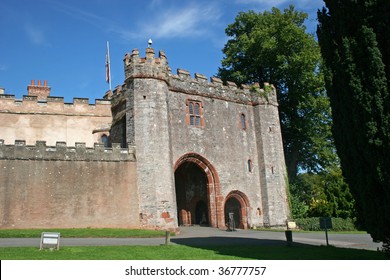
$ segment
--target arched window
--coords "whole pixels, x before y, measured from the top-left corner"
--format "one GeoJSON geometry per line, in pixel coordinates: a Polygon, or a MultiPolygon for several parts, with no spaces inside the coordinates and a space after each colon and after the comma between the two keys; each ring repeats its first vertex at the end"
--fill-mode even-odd
{"type": "Polygon", "coordinates": [[[191,102],[189,104],[189,111],[190,121],[190,125],[195,125],[195,124],[194,117],[195,119],[194,112],[194,104],[195,103],[191,102]]]}
{"type": "Polygon", "coordinates": [[[200,107],[199,103],[195,103],[195,126],[200,126],[200,107]]]}
{"type": "Polygon", "coordinates": [[[203,126],[203,117],[202,106],[202,102],[199,101],[187,100],[187,124],[191,125],[192,126],[200,127],[203,126]]]}
{"type": "Polygon", "coordinates": [[[104,147],[108,147],[109,141],[108,140],[108,136],[104,134],[101,136],[101,141],[104,146],[104,147]]]}

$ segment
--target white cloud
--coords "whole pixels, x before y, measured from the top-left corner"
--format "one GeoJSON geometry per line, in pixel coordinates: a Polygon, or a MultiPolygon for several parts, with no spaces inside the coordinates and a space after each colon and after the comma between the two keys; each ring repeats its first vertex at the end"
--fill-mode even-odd
{"type": "Polygon", "coordinates": [[[308,10],[317,9],[317,8],[322,6],[323,4],[323,0],[235,0],[235,3],[238,4],[254,5],[260,7],[260,8],[269,10],[273,7],[277,7],[279,8],[283,7],[287,7],[290,5],[294,5],[297,10],[308,10]]]}
{"type": "Polygon", "coordinates": [[[171,8],[160,14],[157,12],[155,17],[151,16],[152,20],[145,20],[138,23],[139,28],[137,33],[122,30],[122,37],[150,37],[158,39],[165,38],[189,38],[193,37],[206,36],[210,35],[210,26],[217,24],[221,16],[220,10],[216,7],[212,5],[197,5],[193,4],[183,8],[171,8]]]}
{"type": "Polygon", "coordinates": [[[24,30],[31,43],[37,46],[48,46],[50,45],[46,38],[46,37],[43,30],[36,26],[31,24],[32,23],[26,23],[24,26],[24,30]]]}
{"type": "Polygon", "coordinates": [[[290,0],[236,0],[235,3],[240,4],[244,4],[257,5],[263,8],[265,8],[267,9],[275,6],[279,6],[283,5],[287,2],[294,2],[290,0]]]}
{"type": "Polygon", "coordinates": [[[214,15],[208,10],[204,10],[197,7],[190,7],[180,10],[171,10],[167,12],[160,18],[156,22],[156,26],[159,26],[158,32],[153,31],[153,29],[148,28],[144,31],[149,32],[155,32],[154,36],[160,37],[185,37],[195,35],[200,35],[207,30],[204,25],[204,23],[209,22],[214,15]],[[202,19],[202,15],[204,16],[202,19]]]}
{"type": "Polygon", "coordinates": [[[78,8],[74,6],[66,4],[62,2],[58,2],[52,1],[54,2],[51,2],[53,8],[58,11],[77,20],[83,21],[89,24],[99,27],[108,22],[106,18],[99,16],[93,13],[83,9],[78,8]]]}

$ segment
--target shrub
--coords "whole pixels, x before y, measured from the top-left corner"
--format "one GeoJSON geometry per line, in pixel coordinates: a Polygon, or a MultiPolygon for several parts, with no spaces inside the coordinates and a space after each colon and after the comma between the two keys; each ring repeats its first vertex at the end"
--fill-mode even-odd
{"type": "MultiPolygon", "coordinates": [[[[332,218],[332,231],[354,231],[358,230],[356,226],[355,225],[355,220],[350,218],[342,219],[344,218],[332,218]]],[[[295,221],[300,230],[315,231],[320,231],[324,230],[320,228],[319,217],[313,217],[311,218],[305,218],[295,219],[295,221]]]]}

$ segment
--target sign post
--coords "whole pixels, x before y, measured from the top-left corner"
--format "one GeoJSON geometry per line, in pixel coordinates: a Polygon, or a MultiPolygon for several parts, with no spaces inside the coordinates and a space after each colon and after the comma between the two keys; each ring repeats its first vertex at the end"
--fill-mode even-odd
{"type": "Polygon", "coordinates": [[[45,247],[50,249],[54,248],[59,251],[60,233],[58,232],[42,232],[41,237],[40,246],[40,250],[44,249],[45,247]]]}
{"type": "Polygon", "coordinates": [[[332,222],[331,217],[323,217],[321,218],[320,219],[320,228],[325,230],[326,239],[326,243],[328,247],[329,246],[328,235],[328,229],[332,229],[332,222]]]}

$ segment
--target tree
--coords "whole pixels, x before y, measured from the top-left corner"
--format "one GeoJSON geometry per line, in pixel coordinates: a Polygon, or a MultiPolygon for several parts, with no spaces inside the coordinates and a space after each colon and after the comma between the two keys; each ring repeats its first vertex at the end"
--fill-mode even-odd
{"type": "Polygon", "coordinates": [[[294,182],[290,186],[291,201],[293,218],[330,216],[332,217],[349,218],[355,218],[356,216],[354,204],[354,200],[351,194],[348,186],[344,180],[341,173],[341,169],[337,167],[334,167],[316,174],[310,173],[303,173],[299,174],[294,182]]]}
{"type": "Polygon", "coordinates": [[[386,0],[353,0],[335,1],[325,0],[326,7],[318,12],[319,24],[317,30],[320,45],[325,64],[326,89],[330,98],[334,124],[333,133],[343,172],[356,201],[358,216],[374,239],[390,244],[390,238],[390,97],[389,93],[390,75],[390,2],[386,0]]]}
{"type": "Polygon", "coordinates": [[[304,24],[307,14],[295,11],[293,5],[283,11],[273,7],[271,12],[256,13],[252,11],[239,13],[234,22],[226,28],[226,33],[230,38],[223,50],[225,56],[222,61],[222,66],[219,70],[218,76],[225,80],[233,81],[239,84],[245,84],[270,82],[277,88],[283,142],[286,158],[286,163],[290,181],[294,179],[299,170],[303,170],[317,172],[337,162],[331,131],[331,122],[329,101],[325,93],[323,76],[320,67],[321,57],[318,45],[312,34],[308,34],[304,24]]]}

